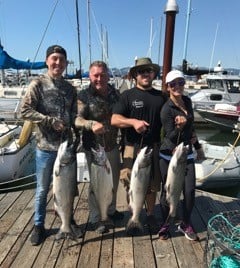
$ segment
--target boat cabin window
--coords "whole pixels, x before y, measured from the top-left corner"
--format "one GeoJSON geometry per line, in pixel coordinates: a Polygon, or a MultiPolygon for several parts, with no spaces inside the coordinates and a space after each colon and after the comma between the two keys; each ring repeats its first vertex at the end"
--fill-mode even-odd
{"type": "Polygon", "coordinates": [[[226,83],[228,92],[231,93],[240,93],[240,81],[238,80],[227,80],[226,83]]]}
{"type": "Polygon", "coordinates": [[[221,80],[213,79],[215,80],[211,79],[207,81],[208,85],[209,88],[214,89],[222,90],[222,91],[224,90],[223,81],[221,80]]]}
{"type": "Polygon", "coordinates": [[[221,101],[223,98],[222,94],[211,94],[210,96],[210,100],[213,101],[221,101]]]}

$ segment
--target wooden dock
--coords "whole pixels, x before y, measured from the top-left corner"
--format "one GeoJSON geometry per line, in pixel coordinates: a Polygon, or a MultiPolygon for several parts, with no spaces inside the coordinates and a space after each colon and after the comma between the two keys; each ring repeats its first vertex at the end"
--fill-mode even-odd
{"type": "MultiPolygon", "coordinates": [[[[225,197],[196,190],[196,201],[192,216],[192,221],[195,229],[198,233],[200,241],[196,242],[189,241],[175,229],[171,230],[171,238],[166,241],[159,241],[157,234],[151,234],[146,226],[144,229],[144,234],[140,236],[127,236],[125,230],[125,226],[130,216],[125,198],[126,194],[121,184],[120,184],[118,196],[118,210],[125,212],[125,218],[121,221],[108,233],[100,235],[90,229],[88,223],[88,217],[89,213],[87,200],[88,190],[88,183],[79,183],[79,195],[74,204],[75,212],[74,217],[84,232],[84,237],[76,241],[71,241],[67,240],[55,241],[55,236],[60,225],[60,220],[55,215],[53,211],[53,200],[51,191],[49,191],[47,213],[45,226],[48,231],[48,237],[42,245],[38,246],[32,246],[29,241],[29,237],[32,231],[33,225],[34,203],[34,190],[27,190],[9,193],[0,194],[0,267],[22,267],[26,268],[31,267],[70,267],[93,268],[98,267],[109,268],[127,267],[131,268],[160,267],[169,268],[204,267],[204,251],[206,239],[206,233],[208,220],[214,215],[227,210],[240,210],[240,199],[225,197]]],[[[160,225],[161,217],[159,210],[159,202],[156,205],[156,213],[160,225]]],[[[142,211],[142,219],[144,222],[145,216],[145,210],[142,211]]]]}

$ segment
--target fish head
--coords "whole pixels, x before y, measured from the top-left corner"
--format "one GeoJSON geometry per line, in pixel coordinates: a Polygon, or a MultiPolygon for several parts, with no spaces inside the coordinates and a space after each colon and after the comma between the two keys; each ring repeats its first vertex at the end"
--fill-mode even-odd
{"type": "Polygon", "coordinates": [[[74,148],[74,144],[71,142],[73,141],[68,139],[64,141],[60,144],[58,151],[58,156],[60,164],[61,165],[66,165],[70,164],[74,161],[76,157],[74,148]]]}
{"type": "Polygon", "coordinates": [[[188,145],[184,145],[183,141],[182,143],[179,144],[176,148],[174,152],[175,158],[176,156],[177,161],[183,162],[186,161],[189,148],[189,146],[188,145]]]}
{"type": "Polygon", "coordinates": [[[106,153],[104,147],[102,147],[99,143],[97,147],[98,148],[93,148],[93,147],[91,148],[92,162],[97,165],[101,166],[105,166],[107,158],[106,153]]]}
{"type": "Polygon", "coordinates": [[[146,167],[150,165],[152,161],[152,157],[153,149],[150,147],[147,146],[143,147],[140,151],[137,156],[137,161],[139,161],[139,167],[142,168],[146,167]]]}

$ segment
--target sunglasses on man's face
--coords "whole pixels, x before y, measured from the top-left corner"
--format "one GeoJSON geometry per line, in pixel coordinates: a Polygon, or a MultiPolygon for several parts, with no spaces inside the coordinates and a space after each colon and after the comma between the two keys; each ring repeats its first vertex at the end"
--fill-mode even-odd
{"type": "Polygon", "coordinates": [[[145,68],[147,69],[141,69],[137,71],[137,74],[142,75],[146,73],[148,74],[155,73],[153,69],[149,68],[145,68]]]}
{"type": "Polygon", "coordinates": [[[184,86],[185,84],[185,80],[180,80],[178,81],[171,82],[170,81],[169,86],[173,88],[174,87],[178,85],[179,86],[184,86]]]}

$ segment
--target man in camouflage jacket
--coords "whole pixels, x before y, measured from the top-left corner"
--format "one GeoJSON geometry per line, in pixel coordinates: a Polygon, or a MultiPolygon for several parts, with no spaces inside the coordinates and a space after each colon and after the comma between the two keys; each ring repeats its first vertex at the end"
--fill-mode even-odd
{"type": "Polygon", "coordinates": [[[65,137],[66,130],[73,126],[77,108],[77,93],[75,88],[68,82],[64,79],[62,75],[67,65],[67,55],[65,49],[57,45],[48,47],[46,54],[46,62],[48,69],[47,73],[33,80],[30,84],[22,103],[21,112],[23,119],[32,121],[36,127],[36,138],[37,142],[36,155],[36,173],[37,185],[35,199],[35,204],[34,227],[33,232],[30,238],[32,245],[38,245],[44,240],[46,235],[44,226],[46,211],[47,196],[52,179],[53,166],[57,155],[58,147],[65,137]]]}

